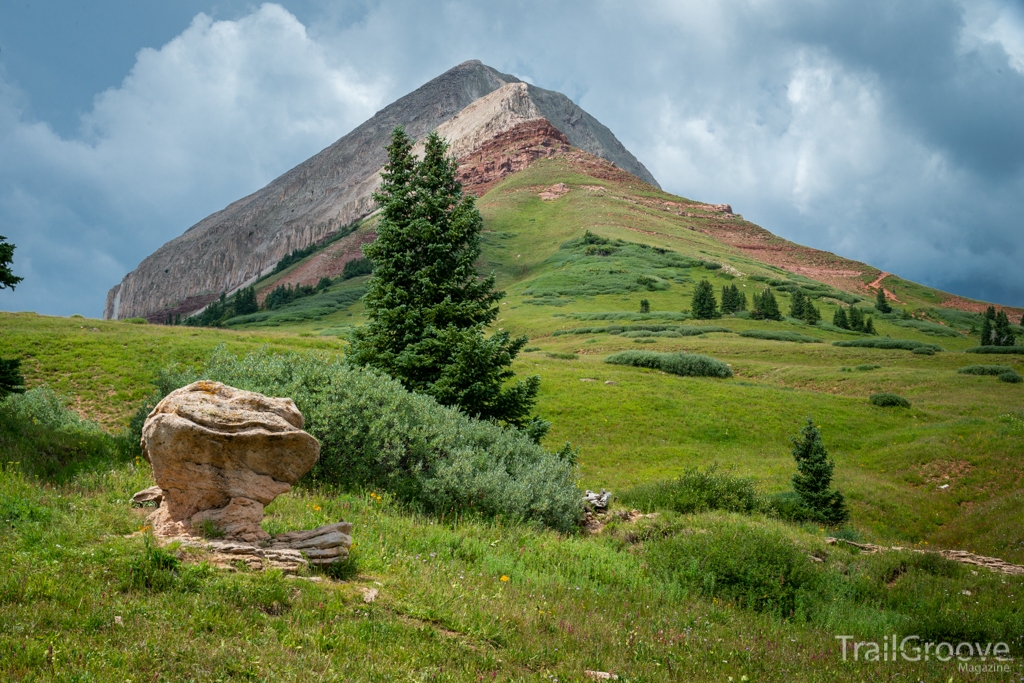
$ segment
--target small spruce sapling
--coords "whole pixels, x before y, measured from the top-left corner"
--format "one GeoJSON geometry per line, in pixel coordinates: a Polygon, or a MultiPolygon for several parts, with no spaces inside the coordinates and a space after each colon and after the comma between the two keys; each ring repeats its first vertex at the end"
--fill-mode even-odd
{"type": "Polygon", "coordinates": [[[25,392],[24,379],[20,372],[20,359],[0,359],[0,399],[8,395],[8,394],[25,392]]]}
{"type": "Polygon", "coordinates": [[[993,332],[994,344],[1000,346],[1014,346],[1016,342],[1015,336],[1012,332],[1008,316],[1004,310],[1000,310],[996,317],[993,332]]]}
{"type": "Polygon", "coordinates": [[[806,307],[808,303],[803,293],[800,289],[796,289],[793,293],[791,297],[790,316],[802,320],[804,319],[806,307]]]}
{"type": "Polygon", "coordinates": [[[650,313],[650,302],[646,299],[640,299],[640,313],[645,314],[650,313]]]}
{"type": "Polygon", "coordinates": [[[998,345],[994,343],[994,323],[996,314],[994,306],[988,306],[983,317],[980,333],[980,345],[998,345]]]}
{"type": "Polygon", "coordinates": [[[877,333],[873,324],[872,317],[868,316],[864,323],[864,327],[863,331],[867,334],[876,335],[877,333]]]}
{"type": "Polygon", "coordinates": [[[849,329],[859,332],[864,332],[864,316],[861,310],[854,306],[850,306],[848,313],[849,329]]]}
{"type": "Polygon", "coordinates": [[[777,301],[770,288],[766,288],[761,294],[755,294],[753,308],[751,315],[754,319],[764,319],[781,321],[782,317],[778,307],[777,301]]]}
{"type": "Polygon", "coordinates": [[[842,494],[830,487],[835,464],[829,457],[822,440],[820,430],[814,424],[812,419],[808,418],[807,423],[801,430],[798,438],[791,439],[793,444],[792,454],[796,462],[797,471],[792,478],[793,489],[807,509],[821,522],[830,526],[838,526],[847,521],[849,517],[842,494]]]}
{"type": "Polygon", "coordinates": [[[833,325],[842,329],[849,330],[849,323],[845,309],[840,306],[833,315],[833,325]]]}

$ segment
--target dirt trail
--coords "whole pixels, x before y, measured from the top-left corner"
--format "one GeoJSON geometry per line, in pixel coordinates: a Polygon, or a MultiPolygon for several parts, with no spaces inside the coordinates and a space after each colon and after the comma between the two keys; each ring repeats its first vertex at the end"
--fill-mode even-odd
{"type": "Polygon", "coordinates": [[[841,543],[859,548],[864,552],[870,554],[892,550],[908,550],[919,553],[934,553],[956,562],[969,565],[987,568],[995,572],[1011,575],[1024,575],[1024,566],[1006,562],[998,558],[987,557],[960,550],[931,550],[911,549],[895,546],[890,548],[866,543],[857,543],[843,539],[828,537],[825,542],[830,545],[841,543]]]}

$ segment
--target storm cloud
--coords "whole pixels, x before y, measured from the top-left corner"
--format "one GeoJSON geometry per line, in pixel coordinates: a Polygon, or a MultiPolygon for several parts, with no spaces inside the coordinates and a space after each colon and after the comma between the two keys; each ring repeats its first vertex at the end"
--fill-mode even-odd
{"type": "Polygon", "coordinates": [[[650,2],[638,7],[612,2],[431,3],[392,0],[358,3],[287,2],[252,8],[219,5],[191,18],[163,45],[140,45],[132,67],[77,115],[77,127],[48,122],[32,101],[46,94],[14,66],[0,74],[0,232],[17,244],[15,270],[27,278],[15,293],[3,292],[0,307],[49,313],[99,315],[106,291],[156,247],[333,142],[376,110],[461,61],[474,58],[544,87],[562,91],[611,128],[669,192],[709,202],[728,202],[746,218],[794,241],[843,254],[947,291],[1007,304],[1024,305],[1024,229],[1024,15],[1017,4],[991,2],[650,2]]]}

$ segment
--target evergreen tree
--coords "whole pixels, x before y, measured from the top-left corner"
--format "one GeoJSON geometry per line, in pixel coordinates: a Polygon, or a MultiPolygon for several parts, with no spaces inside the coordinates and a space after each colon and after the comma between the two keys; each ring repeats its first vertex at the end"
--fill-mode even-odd
{"type": "Polygon", "coordinates": [[[854,306],[850,306],[848,312],[849,329],[855,331],[860,332],[864,332],[864,319],[863,312],[854,306]]]}
{"type": "Polygon", "coordinates": [[[980,345],[994,345],[994,325],[996,314],[994,306],[989,306],[984,314],[980,334],[980,345]]]}
{"type": "Polygon", "coordinates": [[[994,344],[1000,346],[1014,346],[1016,342],[1015,337],[1010,327],[1010,322],[1005,310],[1000,310],[996,317],[993,332],[994,344]]]}
{"type": "Polygon", "coordinates": [[[743,311],[747,310],[747,300],[746,293],[739,290],[735,283],[732,287],[734,294],[734,300],[737,307],[736,311],[743,311]]]}
{"type": "Polygon", "coordinates": [[[877,333],[874,327],[872,317],[868,316],[864,323],[864,327],[863,331],[868,334],[876,335],[877,333]]]}
{"type": "Polygon", "coordinates": [[[14,275],[10,267],[13,260],[13,254],[16,246],[7,242],[5,237],[0,234],[0,289],[9,288],[14,290],[17,284],[21,282],[23,278],[14,275]]]}
{"type": "Polygon", "coordinates": [[[697,319],[710,319],[719,317],[717,302],[714,295],[713,287],[707,279],[703,279],[696,287],[693,294],[691,308],[693,317],[697,319]]]}
{"type": "Polygon", "coordinates": [[[849,323],[845,309],[839,306],[833,316],[833,325],[842,329],[849,329],[849,323]]]}
{"type": "Polygon", "coordinates": [[[233,311],[234,315],[246,315],[257,312],[259,309],[254,286],[250,286],[239,291],[234,297],[233,311]]]}
{"type": "Polygon", "coordinates": [[[20,372],[20,359],[0,359],[0,399],[12,393],[24,393],[25,389],[24,384],[24,379],[20,372]]]}
{"type": "Polygon", "coordinates": [[[648,299],[640,299],[640,313],[645,314],[650,313],[650,305],[648,299]]]}
{"type": "Polygon", "coordinates": [[[721,293],[721,311],[724,316],[738,311],[736,298],[734,297],[735,285],[723,285],[721,293]]]}
{"type": "Polygon", "coordinates": [[[323,291],[330,287],[332,283],[331,279],[327,277],[321,277],[321,278],[316,286],[316,290],[319,292],[323,291]]]}
{"type": "Polygon", "coordinates": [[[879,285],[876,295],[876,300],[875,307],[878,312],[883,313],[890,313],[892,309],[886,297],[884,288],[879,285]]]}
{"type": "Polygon", "coordinates": [[[792,479],[793,489],[807,509],[817,517],[819,521],[831,526],[837,526],[845,522],[849,517],[842,494],[838,491],[830,489],[835,463],[830,459],[822,441],[820,431],[809,417],[807,423],[801,430],[798,438],[791,439],[793,444],[792,454],[796,462],[797,472],[792,479]]]}
{"type": "Polygon", "coordinates": [[[767,288],[760,294],[754,294],[753,309],[750,316],[756,319],[765,319],[781,321],[782,317],[778,307],[777,301],[771,289],[767,288]]]}
{"type": "Polygon", "coordinates": [[[801,320],[804,319],[805,313],[805,308],[808,302],[801,289],[797,289],[791,294],[790,313],[790,317],[796,318],[801,320]]]}
{"type": "Polygon", "coordinates": [[[812,305],[809,299],[806,299],[804,306],[804,314],[802,319],[809,325],[815,325],[821,318],[819,309],[812,305]]]}
{"type": "Polygon", "coordinates": [[[494,275],[479,280],[474,265],[480,254],[480,234],[483,222],[472,196],[464,195],[456,177],[456,161],[447,155],[447,144],[434,132],[426,139],[424,159],[418,163],[412,152],[413,143],[400,126],[393,131],[380,189],[373,196],[380,208],[377,240],[363,249],[375,268],[363,301],[370,321],[354,332],[346,358],[350,363],[374,367],[401,381],[408,389],[430,395],[444,405],[456,406],[471,415],[526,429],[536,439],[542,437],[548,423],[527,417],[535,402],[540,380],[536,375],[505,386],[514,376],[510,364],[528,340],[525,336],[514,338],[502,330],[486,338],[483,330],[495,320],[503,293],[494,291],[494,275]]]}

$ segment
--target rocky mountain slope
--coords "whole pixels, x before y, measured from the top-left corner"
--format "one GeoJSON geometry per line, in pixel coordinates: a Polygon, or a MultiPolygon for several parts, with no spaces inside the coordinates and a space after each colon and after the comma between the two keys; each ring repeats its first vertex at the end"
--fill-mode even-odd
{"type": "Polygon", "coordinates": [[[390,105],[326,149],[276,179],[262,189],[208,217],[149,256],[108,293],[104,318],[119,319],[141,316],[160,323],[170,313],[188,314],[201,308],[225,291],[230,293],[270,272],[281,258],[293,250],[322,240],[352,221],[364,217],[373,210],[371,194],[379,181],[379,171],[386,160],[385,145],[394,126],[401,125],[416,140],[436,129],[449,141],[459,161],[467,188],[480,194],[503,176],[527,166],[532,160],[574,147],[611,162],[651,185],[658,186],[654,178],[608,129],[562,94],[529,85],[474,60],[457,66],[390,105]]]}

